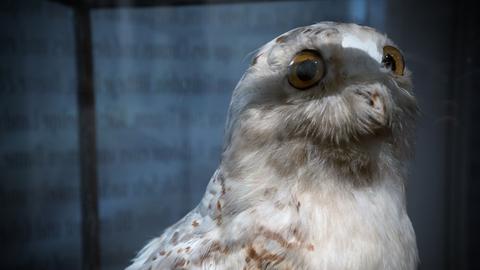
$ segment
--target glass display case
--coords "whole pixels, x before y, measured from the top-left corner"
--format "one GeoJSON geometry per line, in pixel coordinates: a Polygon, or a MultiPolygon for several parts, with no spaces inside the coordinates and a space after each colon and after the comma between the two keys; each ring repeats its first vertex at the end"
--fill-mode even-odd
{"type": "Polygon", "coordinates": [[[0,103],[0,150],[2,218],[1,231],[5,269],[123,269],[146,242],[183,216],[198,203],[220,159],[226,113],[233,88],[249,64],[256,49],[276,36],[292,28],[327,20],[353,22],[374,27],[396,40],[405,53],[407,63],[413,72],[415,89],[422,113],[417,134],[416,155],[412,162],[408,191],[408,208],[417,236],[421,261],[420,269],[472,269],[474,249],[470,248],[467,233],[478,221],[467,206],[479,202],[471,192],[479,185],[473,183],[470,165],[475,163],[471,153],[476,149],[470,134],[475,134],[469,112],[473,112],[471,89],[477,85],[474,76],[478,70],[474,16],[468,2],[394,0],[248,1],[151,0],[93,1],[58,0],[54,1],[6,1],[0,5],[1,24],[0,103]]]}

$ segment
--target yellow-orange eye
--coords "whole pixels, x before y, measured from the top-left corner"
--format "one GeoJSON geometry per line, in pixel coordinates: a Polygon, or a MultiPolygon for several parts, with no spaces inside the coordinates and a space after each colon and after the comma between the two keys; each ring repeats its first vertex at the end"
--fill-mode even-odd
{"type": "Polygon", "coordinates": [[[304,90],[309,88],[315,85],[324,77],[325,73],[325,65],[323,59],[320,54],[316,51],[312,50],[305,50],[300,52],[293,58],[288,67],[288,80],[291,85],[296,88],[300,90],[304,90]]]}
{"type": "Polygon", "coordinates": [[[404,75],[405,63],[403,56],[400,51],[396,48],[392,46],[384,46],[383,51],[382,64],[388,69],[392,70],[396,75],[402,76],[404,75]]]}

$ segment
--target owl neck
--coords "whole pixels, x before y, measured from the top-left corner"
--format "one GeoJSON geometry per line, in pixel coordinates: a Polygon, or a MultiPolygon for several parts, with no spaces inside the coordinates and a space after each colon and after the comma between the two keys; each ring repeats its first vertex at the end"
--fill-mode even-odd
{"type": "Polygon", "coordinates": [[[355,144],[343,145],[333,145],[316,143],[306,138],[276,139],[268,141],[254,140],[240,136],[232,140],[231,144],[224,153],[222,161],[222,169],[233,178],[242,179],[260,177],[264,175],[274,175],[278,178],[284,178],[291,182],[304,181],[310,177],[315,182],[319,177],[333,179],[359,186],[369,185],[382,180],[385,174],[396,175],[402,178],[405,170],[403,161],[398,156],[389,144],[374,140],[366,140],[355,144]]]}

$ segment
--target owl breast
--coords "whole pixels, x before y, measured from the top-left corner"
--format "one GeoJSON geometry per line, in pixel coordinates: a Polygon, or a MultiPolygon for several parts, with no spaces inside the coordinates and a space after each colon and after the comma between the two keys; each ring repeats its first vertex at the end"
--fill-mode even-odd
{"type": "Polygon", "coordinates": [[[397,178],[380,180],[378,185],[355,189],[346,189],[338,186],[338,181],[323,180],[322,188],[311,192],[303,190],[297,192],[294,187],[283,188],[279,185],[261,190],[265,200],[256,202],[256,206],[246,209],[230,220],[221,233],[228,238],[221,240],[223,246],[237,246],[241,250],[232,253],[233,268],[226,265],[225,269],[305,269],[346,270],[415,269],[417,254],[413,229],[404,207],[403,195],[398,192],[401,187],[397,178]],[[246,268],[234,268],[240,265],[246,268]]]}

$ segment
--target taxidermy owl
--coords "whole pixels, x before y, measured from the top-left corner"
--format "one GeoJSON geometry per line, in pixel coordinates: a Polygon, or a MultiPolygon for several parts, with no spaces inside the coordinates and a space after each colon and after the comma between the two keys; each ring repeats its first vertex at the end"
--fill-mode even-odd
{"type": "Polygon", "coordinates": [[[131,270],[188,269],[241,269],[370,270],[415,270],[418,260],[415,235],[406,210],[405,193],[406,163],[411,156],[413,132],[417,110],[410,77],[400,50],[385,36],[368,27],[351,24],[324,22],[294,29],[276,38],[259,49],[250,66],[235,88],[228,113],[225,135],[225,143],[219,168],[215,172],[199,205],[183,218],[145,246],[127,269],[131,270]]]}

